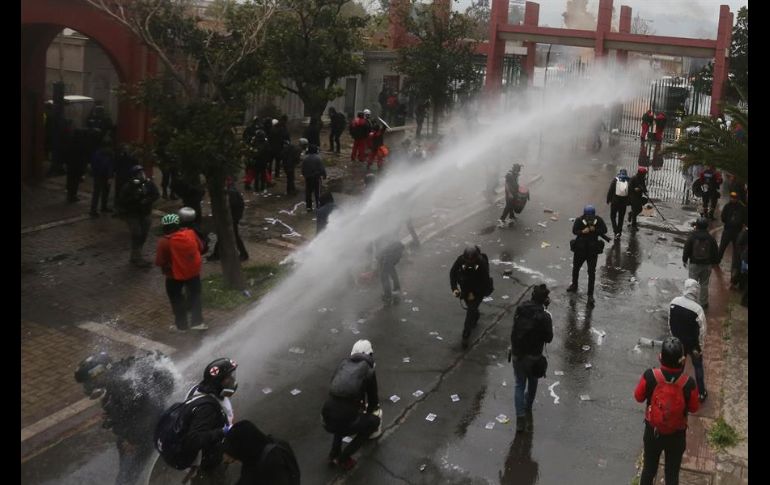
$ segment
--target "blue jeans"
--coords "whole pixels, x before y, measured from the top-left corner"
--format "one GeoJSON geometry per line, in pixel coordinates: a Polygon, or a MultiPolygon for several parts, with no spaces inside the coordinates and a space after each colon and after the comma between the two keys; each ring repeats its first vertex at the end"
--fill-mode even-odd
{"type": "Polygon", "coordinates": [[[515,387],[514,399],[517,417],[521,417],[525,415],[527,411],[531,411],[538,385],[538,378],[535,377],[522,372],[517,373],[514,367],[514,373],[516,382],[515,387]]]}

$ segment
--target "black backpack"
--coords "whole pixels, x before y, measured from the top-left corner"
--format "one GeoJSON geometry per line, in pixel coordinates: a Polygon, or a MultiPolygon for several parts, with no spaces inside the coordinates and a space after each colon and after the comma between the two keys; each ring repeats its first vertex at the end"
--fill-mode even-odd
{"type": "MultiPolygon", "coordinates": [[[[176,402],[162,414],[155,428],[154,439],[155,448],[168,465],[178,470],[184,470],[190,467],[195,460],[199,450],[184,450],[182,444],[184,438],[189,428],[191,417],[196,408],[202,405],[216,405],[221,411],[221,405],[214,396],[204,394],[189,399],[183,402],[176,402]]],[[[226,421],[226,416],[222,410],[223,415],[226,421]]]]}
{"type": "Polygon", "coordinates": [[[329,394],[334,397],[349,399],[356,399],[360,397],[366,378],[371,374],[372,370],[369,364],[366,360],[361,360],[355,361],[350,358],[346,358],[339,365],[331,381],[329,394]]]}
{"type": "Polygon", "coordinates": [[[693,243],[692,252],[692,260],[699,263],[703,263],[711,261],[710,241],[706,238],[700,238],[698,239],[694,239],[693,243]]]}
{"type": "Polygon", "coordinates": [[[262,469],[265,461],[270,453],[280,453],[285,471],[284,478],[289,478],[288,484],[296,485],[300,485],[300,470],[294,453],[288,442],[278,439],[268,434],[269,444],[266,444],[260,456],[259,464],[261,477],[266,475],[262,469]]]}

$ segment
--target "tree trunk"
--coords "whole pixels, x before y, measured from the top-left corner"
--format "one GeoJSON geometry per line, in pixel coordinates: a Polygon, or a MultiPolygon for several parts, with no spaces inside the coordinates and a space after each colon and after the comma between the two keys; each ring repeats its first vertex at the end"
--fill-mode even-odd
{"type": "Polygon", "coordinates": [[[228,199],[221,183],[216,183],[214,179],[207,181],[212,207],[212,211],[215,224],[224,284],[229,289],[241,290],[245,289],[245,284],[236,247],[232,219],[228,199]]]}
{"type": "Polygon", "coordinates": [[[432,126],[431,133],[434,137],[438,136],[439,120],[443,109],[443,105],[441,100],[437,99],[432,99],[433,113],[432,126]]]}

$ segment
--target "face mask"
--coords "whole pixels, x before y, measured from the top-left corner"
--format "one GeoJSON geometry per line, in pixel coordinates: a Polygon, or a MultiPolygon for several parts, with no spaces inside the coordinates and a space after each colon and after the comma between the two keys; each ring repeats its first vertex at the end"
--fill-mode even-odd
{"type": "Polygon", "coordinates": [[[238,383],[236,382],[235,382],[232,387],[227,388],[223,388],[220,394],[223,397],[231,397],[236,391],[238,387],[238,383]]]}

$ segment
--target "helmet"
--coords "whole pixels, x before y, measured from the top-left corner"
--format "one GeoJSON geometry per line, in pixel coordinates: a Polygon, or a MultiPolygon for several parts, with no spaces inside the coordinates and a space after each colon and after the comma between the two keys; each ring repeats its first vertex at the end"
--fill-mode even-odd
{"type": "Polygon", "coordinates": [[[595,216],[596,215],[596,211],[594,206],[592,205],[585,205],[583,215],[591,216],[595,216]]]}
{"type": "Polygon", "coordinates": [[[307,139],[305,138],[300,138],[298,142],[300,147],[307,147],[309,143],[307,139]]]}
{"type": "Polygon", "coordinates": [[[176,225],[180,224],[180,216],[176,214],[172,213],[171,213],[164,215],[161,220],[162,226],[176,225]]]}
{"type": "Polygon", "coordinates": [[[369,116],[371,115],[371,111],[368,109],[364,109],[363,112],[364,116],[368,117],[369,116]]]}
{"type": "Polygon", "coordinates": [[[469,261],[474,261],[478,258],[480,251],[478,247],[476,246],[467,246],[464,250],[463,255],[464,259],[468,260],[469,261]]]}
{"type": "Polygon", "coordinates": [[[77,383],[84,383],[103,373],[111,367],[112,360],[106,352],[99,352],[99,353],[92,355],[81,361],[76,370],[74,376],[77,383]]]}
{"type": "Polygon", "coordinates": [[[203,384],[208,389],[213,391],[223,397],[231,396],[237,390],[237,382],[230,387],[224,387],[224,381],[237,369],[237,364],[234,360],[227,358],[219,358],[208,364],[204,370],[203,379],[203,384]]]}
{"type": "Polygon", "coordinates": [[[660,360],[661,364],[670,367],[681,367],[684,359],[684,350],[681,341],[675,337],[668,337],[663,341],[660,356],[660,360]]]}
{"type": "Polygon", "coordinates": [[[625,177],[627,177],[627,170],[625,169],[620,169],[618,173],[618,176],[625,177]]]}
{"type": "Polygon", "coordinates": [[[648,171],[649,170],[645,167],[639,167],[637,173],[642,174],[646,174],[648,171]]]}
{"type": "Polygon", "coordinates": [[[280,121],[276,119],[272,119],[271,122],[273,126],[277,125],[279,122],[280,121]]]}
{"type": "Polygon", "coordinates": [[[135,174],[144,170],[144,167],[141,165],[133,165],[129,171],[130,176],[131,175],[135,175],[135,174]]]}
{"type": "Polygon", "coordinates": [[[704,217],[699,217],[696,221],[694,226],[698,229],[707,229],[709,224],[708,219],[704,217]]]}
{"type": "Polygon", "coordinates": [[[351,356],[358,353],[369,355],[373,355],[373,349],[371,344],[369,340],[362,340],[357,341],[352,348],[351,352],[351,356]]]}
{"type": "Polygon", "coordinates": [[[196,216],[196,212],[193,208],[189,207],[184,207],[179,209],[177,213],[180,221],[181,222],[189,223],[194,221],[196,216]]]}

